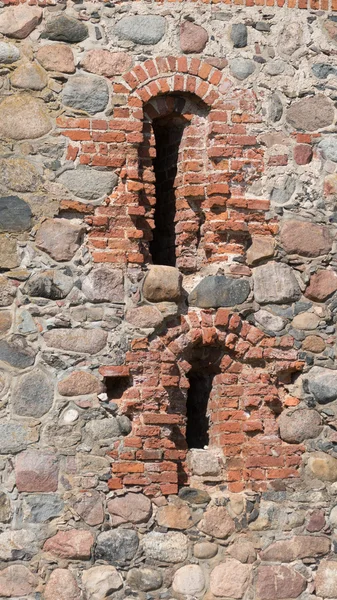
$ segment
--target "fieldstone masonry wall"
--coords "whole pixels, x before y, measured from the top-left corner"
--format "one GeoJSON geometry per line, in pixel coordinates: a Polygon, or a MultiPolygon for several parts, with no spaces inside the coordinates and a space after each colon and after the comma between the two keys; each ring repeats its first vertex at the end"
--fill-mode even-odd
{"type": "Polygon", "coordinates": [[[261,0],[127,1],[5,2],[0,10],[0,598],[35,600],[320,600],[337,598],[337,376],[336,371],[337,269],[336,239],[337,167],[337,17],[335,0],[261,0]],[[187,402],[193,408],[189,374],[211,375],[212,385],[207,404],[208,446],[189,449],[186,439],[187,402]]]}

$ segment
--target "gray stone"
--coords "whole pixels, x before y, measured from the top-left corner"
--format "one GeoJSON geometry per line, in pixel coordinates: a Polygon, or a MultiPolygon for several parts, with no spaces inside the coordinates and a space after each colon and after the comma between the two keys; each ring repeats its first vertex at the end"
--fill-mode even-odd
{"type": "Polygon", "coordinates": [[[270,120],[274,123],[279,121],[282,117],[283,111],[283,105],[280,96],[278,92],[274,92],[271,96],[269,104],[269,116],[270,120]]]}
{"type": "Polygon", "coordinates": [[[49,411],[52,406],[54,394],[54,388],[51,377],[39,369],[34,370],[21,376],[16,383],[13,394],[12,403],[14,413],[21,416],[40,418],[49,411]]]}
{"type": "Polygon", "coordinates": [[[305,377],[305,381],[309,392],[313,395],[315,400],[320,404],[326,404],[337,399],[337,371],[322,367],[314,366],[305,377]]]}
{"type": "Polygon", "coordinates": [[[59,182],[66,187],[77,197],[87,200],[94,200],[110,194],[114,188],[117,182],[117,177],[113,171],[104,171],[87,167],[79,167],[81,168],[64,171],[58,178],[58,182],[59,182]]]}
{"type": "Polygon", "coordinates": [[[124,282],[122,270],[106,265],[101,265],[93,268],[89,275],[84,280],[82,286],[82,290],[88,300],[92,302],[111,302],[124,303],[124,282]]]}
{"type": "Polygon", "coordinates": [[[113,566],[101,565],[90,568],[87,570],[83,571],[82,579],[87,596],[91,600],[104,600],[110,597],[113,592],[121,588],[123,584],[123,580],[121,576],[113,566]]]}
{"type": "Polygon", "coordinates": [[[324,138],[319,142],[318,147],[321,152],[324,159],[334,161],[332,162],[337,162],[337,137],[334,137],[330,136],[325,138],[324,138]]]}
{"type": "Polygon", "coordinates": [[[231,39],[235,48],[242,48],[247,46],[247,37],[248,37],[246,25],[242,24],[243,23],[239,23],[237,24],[233,24],[231,28],[231,39]]]}
{"type": "Polygon", "coordinates": [[[11,506],[10,501],[6,493],[0,492],[0,522],[2,523],[6,523],[10,521],[12,515],[11,510],[11,506]]]}
{"type": "Polygon", "coordinates": [[[271,76],[276,76],[281,74],[284,72],[286,64],[283,60],[279,59],[275,59],[275,60],[269,62],[265,65],[264,69],[265,73],[271,76]]]}
{"type": "Polygon", "coordinates": [[[55,329],[44,334],[44,340],[48,346],[61,349],[66,351],[86,353],[91,354],[95,354],[104,348],[107,341],[107,332],[101,329],[91,329],[77,328],[72,330],[60,328],[61,329],[55,329]]]}
{"type": "Polygon", "coordinates": [[[0,534],[0,559],[6,561],[27,560],[31,560],[34,554],[35,554],[40,550],[41,542],[43,538],[43,533],[35,528],[33,529],[7,530],[0,534]]]}
{"type": "Polygon", "coordinates": [[[0,360],[9,364],[13,367],[23,369],[33,365],[35,361],[35,357],[36,353],[34,351],[30,346],[28,349],[25,339],[20,336],[13,336],[9,341],[5,340],[0,340],[0,360]]]}
{"type": "Polygon", "coordinates": [[[99,420],[92,420],[87,423],[85,427],[86,432],[95,440],[99,440],[102,441],[111,439],[120,436],[121,432],[117,418],[113,417],[99,420]]]}
{"type": "Polygon", "coordinates": [[[23,289],[25,294],[35,297],[41,297],[56,300],[65,298],[73,287],[73,279],[60,271],[51,268],[50,270],[37,272],[32,275],[26,283],[23,289]]]}
{"type": "Polygon", "coordinates": [[[192,564],[190,565],[186,565],[182,567],[176,571],[173,580],[172,587],[174,591],[179,594],[189,595],[193,597],[198,596],[202,593],[205,587],[206,583],[205,576],[202,569],[199,565],[192,564]]]}
{"type": "Polygon", "coordinates": [[[291,105],[287,112],[287,122],[296,129],[307,131],[315,131],[331,125],[334,121],[335,111],[332,103],[325,95],[317,95],[299,100],[291,105]]]}
{"type": "Polygon", "coordinates": [[[86,25],[76,19],[63,14],[47,23],[44,30],[41,35],[41,38],[71,43],[77,43],[82,41],[88,37],[88,29],[86,25]]]}
{"type": "Polygon", "coordinates": [[[188,300],[190,306],[197,306],[203,308],[213,308],[233,306],[243,303],[247,298],[250,292],[250,285],[248,280],[242,279],[233,279],[223,276],[208,276],[201,280],[190,294],[188,300]]]}
{"type": "Polygon", "coordinates": [[[37,6],[30,6],[27,4],[20,4],[17,6],[11,6],[2,11],[0,15],[0,33],[10,38],[23,39],[27,37],[35,28],[41,19],[43,12],[41,8],[37,6]]]}
{"type": "Polygon", "coordinates": [[[145,592],[159,589],[162,586],[163,580],[162,574],[158,571],[152,568],[148,567],[144,567],[142,568],[134,568],[129,571],[127,575],[127,584],[133,589],[139,590],[145,592]]]}
{"type": "Polygon", "coordinates": [[[255,300],[260,303],[279,303],[290,302],[298,299],[301,295],[301,291],[293,270],[287,265],[283,263],[278,263],[273,261],[264,265],[258,266],[253,270],[254,290],[255,300]]]}
{"type": "Polygon", "coordinates": [[[281,184],[279,184],[275,187],[273,187],[271,194],[271,201],[277,204],[280,205],[286,204],[291,198],[296,188],[296,179],[291,176],[285,176],[281,184]]]}
{"type": "Polygon", "coordinates": [[[98,76],[90,75],[74,75],[73,77],[69,78],[63,90],[62,101],[66,106],[85,111],[91,115],[103,111],[107,106],[109,99],[109,89],[106,80],[98,76]]]}
{"type": "Polygon", "coordinates": [[[291,409],[282,412],[278,420],[279,429],[281,438],[288,443],[301,443],[305,440],[317,437],[322,432],[321,418],[318,412],[314,410],[305,408],[303,409],[291,409]]]}
{"type": "Polygon", "coordinates": [[[11,190],[17,192],[29,192],[36,191],[40,178],[37,170],[33,164],[25,159],[17,158],[6,158],[4,159],[0,159],[0,171],[1,185],[3,185],[5,189],[11,190]]]}
{"type": "Polygon", "coordinates": [[[35,242],[38,248],[48,253],[54,260],[62,262],[71,260],[80,245],[83,229],[83,224],[81,223],[72,222],[66,219],[46,219],[40,227],[37,233],[35,242]]]}
{"type": "Polygon", "coordinates": [[[146,558],[150,560],[154,560],[171,563],[179,563],[187,559],[188,545],[188,539],[182,532],[170,532],[164,533],[153,531],[146,535],[145,535],[142,541],[142,545],[146,558]]]}
{"type": "Polygon", "coordinates": [[[213,558],[218,552],[218,548],[217,544],[210,542],[204,541],[206,542],[200,542],[195,544],[193,549],[193,553],[196,558],[202,559],[206,559],[213,558]]]}
{"type": "Polygon", "coordinates": [[[287,56],[291,56],[301,45],[303,40],[303,29],[301,23],[295,20],[291,21],[287,20],[287,22],[282,29],[278,41],[278,47],[282,54],[287,56]]]}
{"type": "Polygon", "coordinates": [[[285,326],[287,322],[286,320],[279,316],[274,315],[268,311],[263,309],[261,309],[255,313],[254,316],[255,321],[264,328],[270,331],[275,332],[281,331],[285,326]]]}
{"type": "Polygon", "coordinates": [[[124,17],[115,25],[115,32],[120,39],[126,39],[138,44],[150,45],[158,43],[162,38],[164,36],[166,27],[165,18],[157,15],[137,15],[124,17]]]}
{"type": "Polygon", "coordinates": [[[52,127],[52,123],[43,101],[26,93],[22,93],[17,95],[8,96],[3,99],[0,105],[1,116],[0,127],[0,137],[16,140],[33,139],[41,137],[48,133],[52,127]]]}
{"type": "Polygon", "coordinates": [[[23,63],[16,69],[10,79],[12,86],[21,89],[27,89],[36,91],[40,91],[44,89],[47,85],[48,81],[48,77],[46,72],[41,66],[36,63],[23,63]]]}
{"type": "Polygon", "coordinates": [[[0,276],[0,307],[4,307],[9,306],[13,303],[14,298],[16,294],[16,288],[12,281],[1,275],[0,276]]]}
{"type": "Polygon", "coordinates": [[[241,58],[235,58],[230,61],[230,70],[233,75],[238,79],[242,81],[251,75],[255,70],[255,65],[253,61],[249,59],[239,57],[241,58]]]}
{"type": "Polygon", "coordinates": [[[191,449],[189,453],[188,459],[191,470],[194,475],[205,476],[215,476],[220,474],[220,468],[218,456],[210,450],[202,449],[191,449]]]}
{"type": "MultiPolygon", "coordinates": [[[[16,239],[10,237],[6,235],[0,235],[0,269],[12,269],[18,266],[20,262],[18,256],[16,239]]],[[[0,329],[1,331],[1,324],[0,329]]]]}
{"type": "Polygon", "coordinates": [[[208,503],[211,499],[209,495],[206,491],[199,489],[187,487],[183,487],[179,492],[179,497],[183,500],[191,504],[203,504],[208,503]]]}
{"type": "Polygon", "coordinates": [[[324,79],[328,77],[330,75],[336,75],[337,73],[337,69],[332,66],[332,65],[325,63],[316,63],[311,68],[312,72],[316,77],[320,79],[324,79]]]}
{"type": "Polygon", "coordinates": [[[28,432],[26,428],[21,424],[11,421],[13,422],[6,422],[0,423],[0,454],[15,454],[23,450],[25,450],[28,444],[28,432]]]}
{"type": "Polygon", "coordinates": [[[120,565],[133,559],[138,549],[139,541],[136,531],[129,529],[116,529],[118,530],[108,531],[98,534],[95,552],[95,560],[104,560],[114,565],[120,565]]]}
{"type": "Polygon", "coordinates": [[[0,222],[0,232],[14,232],[25,231],[31,227],[32,212],[28,204],[23,200],[17,196],[7,196],[5,197],[0,197],[0,213],[1,217],[0,222]]]}
{"type": "Polygon", "coordinates": [[[25,495],[23,499],[22,512],[24,520],[33,523],[45,523],[59,516],[62,512],[65,504],[58,494],[50,493],[41,493],[39,494],[31,494],[25,495]]]}
{"type": "Polygon", "coordinates": [[[0,44],[0,64],[10,64],[16,62],[20,57],[20,53],[19,48],[12,44],[1,41],[0,44]]]}

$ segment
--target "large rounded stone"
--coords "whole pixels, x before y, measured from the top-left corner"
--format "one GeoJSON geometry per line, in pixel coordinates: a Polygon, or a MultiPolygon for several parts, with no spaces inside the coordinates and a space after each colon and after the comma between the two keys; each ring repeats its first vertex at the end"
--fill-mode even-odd
{"type": "Polygon", "coordinates": [[[39,65],[35,63],[23,63],[16,69],[10,79],[12,86],[21,89],[27,89],[35,91],[40,91],[44,89],[47,85],[48,81],[48,77],[46,71],[39,65]]]}
{"type": "Polygon", "coordinates": [[[123,580],[121,576],[117,571],[115,567],[107,565],[100,566],[96,566],[82,572],[82,581],[89,600],[103,600],[111,595],[115,591],[121,588],[123,584],[123,580]]]}
{"type": "Polygon", "coordinates": [[[0,44],[0,64],[10,64],[16,62],[20,57],[20,50],[15,45],[11,44],[1,41],[0,44]]]}
{"type": "Polygon", "coordinates": [[[316,257],[330,252],[332,245],[332,240],[328,228],[314,223],[304,222],[294,220],[290,220],[285,222],[282,227],[280,237],[281,243],[285,251],[289,254],[298,254],[302,256],[312,257],[316,257]]]}
{"type": "Polygon", "coordinates": [[[88,51],[81,63],[82,67],[86,70],[97,75],[108,77],[113,77],[116,75],[121,74],[129,70],[132,65],[132,56],[125,52],[113,52],[103,49],[95,49],[88,51]]]}
{"type": "Polygon", "coordinates": [[[111,267],[113,266],[104,265],[94,267],[84,280],[82,286],[82,290],[88,300],[92,302],[111,302],[124,303],[124,279],[122,270],[111,267]]]}
{"type": "Polygon", "coordinates": [[[15,468],[16,484],[19,492],[56,492],[58,485],[58,477],[59,467],[56,455],[52,453],[45,453],[40,450],[29,450],[18,455],[16,459],[15,468]]]}
{"type": "Polygon", "coordinates": [[[33,97],[25,93],[24,94],[8,96],[1,102],[0,107],[1,116],[0,125],[0,137],[16,140],[35,139],[45,135],[51,130],[52,126],[51,120],[47,112],[44,104],[40,99],[33,97]]]}
{"type": "Polygon", "coordinates": [[[325,453],[321,452],[317,452],[310,455],[308,462],[308,466],[312,474],[319,479],[323,481],[333,482],[337,481],[337,459],[325,453]]]}
{"type": "Polygon", "coordinates": [[[306,558],[317,558],[330,552],[330,541],[328,537],[320,536],[309,536],[299,535],[289,539],[277,541],[269,545],[266,549],[262,551],[260,556],[263,561],[280,562],[291,562],[295,560],[306,558]]]}
{"type": "Polygon", "coordinates": [[[107,506],[108,510],[112,517],[112,521],[113,525],[117,525],[128,522],[133,523],[140,523],[149,521],[152,511],[152,507],[150,499],[143,494],[128,493],[124,496],[116,497],[110,500],[109,501],[107,506]]]}
{"type": "Polygon", "coordinates": [[[243,303],[247,298],[250,292],[250,285],[248,280],[242,279],[233,279],[222,276],[208,276],[201,280],[199,284],[193,289],[188,298],[190,306],[195,306],[203,308],[213,308],[233,306],[243,303]]]}
{"type": "Polygon", "coordinates": [[[285,326],[286,320],[279,316],[275,315],[264,309],[261,309],[254,314],[254,318],[256,322],[264,328],[270,331],[275,332],[281,331],[285,326]]]}
{"type": "Polygon", "coordinates": [[[36,352],[34,351],[32,347],[28,347],[26,340],[19,336],[12,336],[11,340],[0,340],[0,361],[3,361],[16,368],[23,369],[33,365],[35,361],[36,352]]]}
{"type": "Polygon", "coordinates": [[[80,600],[81,596],[81,592],[73,575],[68,569],[56,568],[51,574],[44,591],[44,600],[80,600]]]}
{"type": "Polygon", "coordinates": [[[291,21],[287,20],[287,23],[283,26],[278,39],[278,48],[281,53],[286,55],[287,57],[292,55],[301,45],[303,42],[303,29],[302,25],[299,21],[295,20],[291,21]]]}
{"type": "Polygon", "coordinates": [[[190,528],[194,523],[192,517],[191,512],[188,506],[183,503],[179,504],[170,503],[166,505],[159,508],[156,515],[156,518],[158,525],[166,527],[170,529],[184,530],[190,528]]]}
{"type": "Polygon", "coordinates": [[[318,147],[321,152],[324,159],[334,161],[332,162],[337,162],[337,138],[335,137],[330,136],[325,138],[324,138],[319,142],[318,147]]]}
{"type": "Polygon", "coordinates": [[[133,589],[139,590],[145,592],[159,589],[162,585],[163,581],[162,574],[158,571],[154,569],[147,567],[141,568],[135,568],[130,570],[127,575],[127,582],[129,586],[133,589]]]}
{"type": "Polygon", "coordinates": [[[64,503],[58,494],[46,493],[40,493],[36,494],[28,494],[24,496],[23,505],[23,512],[25,520],[30,523],[46,523],[56,517],[60,516],[64,507],[64,503]]]}
{"type": "Polygon", "coordinates": [[[322,367],[314,366],[305,377],[305,381],[309,391],[313,395],[315,400],[320,404],[325,404],[333,401],[337,399],[337,371],[322,367]]]}
{"type": "Polygon", "coordinates": [[[90,559],[91,551],[94,541],[94,536],[90,531],[82,529],[70,529],[65,531],[60,531],[55,535],[46,541],[43,548],[45,552],[49,552],[61,558],[64,558],[76,560],[86,560],[90,559]]]}
{"type": "Polygon", "coordinates": [[[218,547],[217,544],[205,541],[206,542],[200,542],[195,544],[193,549],[193,553],[196,558],[203,559],[207,559],[212,558],[216,555],[218,551],[218,547]]]}
{"type": "Polygon", "coordinates": [[[139,328],[155,328],[159,326],[163,321],[163,317],[160,311],[154,306],[144,305],[145,306],[136,307],[129,310],[126,314],[126,321],[132,325],[139,328]]]}
{"type": "Polygon", "coordinates": [[[206,582],[205,577],[203,571],[199,565],[185,565],[176,571],[174,576],[172,586],[175,593],[182,594],[192,596],[199,596],[204,590],[206,582]]]}
{"type": "Polygon", "coordinates": [[[318,270],[315,274],[311,276],[309,284],[305,292],[306,297],[307,297],[314,301],[321,302],[326,300],[326,299],[337,291],[337,273],[331,269],[327,269],[325,270],[318,270]]]}
{"type": "Polygon", "coordinates": [[[315,579],[316,587],[316,592],[317,596],[331,599],[337,597],[337,564],[335,561],[331,561],[325,560],[320,563],[317,570],[316,581],[315,579]]]}
{"type": "Polygon", "coordinates": [[[118,21],[115,27],[115,32],[120,39],[126,39],[138,44],[150,45],[158,43],[162,38],[164,36],[166,27],[165,18],[161,16],[148,14],[146,15],[137,15],[124,17],[118,21]]]}
{"type": "Polygon", "coordinates": [[[20,4],[17,6],[11,6],[2,11],[0,15],[0,33],[10,38],[23,39],[25,38],[33,31],[40,21],[43,13],[42,9],[37,6],[33,6],[26,4],[20,4]]]}
{"type": "Polygon", "coordinates": [[[231,557],[237,559],[242,563],[246,563],[251,564],[255,562],[256,558],[256,551],[254,546],[252,542],[240,537],[234,543],[229,549],[229,553],[231,557]]]}
{"type": "Polygon", "coordinates": [[[107,341],[107,332],[101,329],[87,329],[79,328],[70,330],[61,328],[59,329],[55,329],[44,334],[44,340],[48,346],[67,351],[94,354],[103,349],[107,341]]]}
{"type": "Polygon", "coordinates": [[[62,262],[71,260],[80,245],[83,229],[83,224],[70,221],[66,219],[46,219],[42,224],[37,233],[35,242],[38,248],[48,253],[54,260],[62,262]]]}
{"type": "Polygon", "coordinates": [[[77,109],[85,111],[91,115],[101,112],[106,108],[109,100],[109,89],[105,79],[92,75],[74,75],[66,84],[63,89],[62,100],[65,105],[77,109]]]}
{"type": "Polygon", "coordinates": [[[19,556],[21,561],[22,560],[30,561],[33,555],[40,551],[41,541],[43,537],[38,527],[33,529],[27,529],[7,530],[0,533],[0,559],[3,561],[17,561],[19,556]]]}
{"type": "Polygon", "coordinates": [[[231,558],[216,566],[211,573],[210,582],[210,588],[215,597],[228,597],[236,599],[242,598],[250,582],[251,576],[251,566],[243,564],[237,560],[231,558]]]}
{"type": "Polygon", "coordinates": [[[56,300],[65,298],[73,287],[73,279],[60,271],[53,269],[33,273],[26,283],[23,289],[26,294],[33,297],[41,297],[56,300]]]}
{"type": "Polygon", "coordinates": [[[179,492],[179,498],[180,498],[190,504],[205,504],[209,503],[211,499],[208,493],[204,490],[188,487],[182,487],[179,492]]]}
{"type": "Polygon", "coordinates": [[[21,416],[40,418],[49,411],[52,406],[54,393],[54,387],[51,377],[39,369],[35,369],[19,378],[14,388],[12,402],[14,412],[21,416]]]}
{"type": "Polygon", "coordinates": [[[144,281],[143,292],[145,298],[150,302],[177,301],[181,295],[181,285],[182,277],[178,269],[168,266],[153,265],[149,269],[144,281]]]}
{"type": "Polygon", "coordinates": [[[235,58],[230,61],[230,70],[232,74],[238,79],[242,81],[249,77],[255,70],[255,65],[253,61],[247,58],[239,57],[241,58],[235,58]]]}
{"type": "Polygon", "coordinates": [[[82,22],[65,14],[61,14],[47,23],[44,30],[41,35],[41,38],[70,43],[77,43],[82,41],[88,37],[88,27],[82,22]]]}
{"type": "Polygon", "coordinates": [[[257,579],[256,583],[257,597],[260,600],[280,600],[292,598],[296,598],[306,589],[306,579],[298,572],[284,565],[277,565],[273,566],[260,566],[257,571],[257,579]]]}
{"type": "Polygon", "coordinates": [[[335,113],[332,102],[325,95],[319,95],[306,98],[304,98],[292,104],[287,111],[287,122],[296,129],[307,131],[316,131],[333,124],[335,113]]]}
{"type": "Polygon", "coordinates": [[[82,199],[91,200],[98,199],[110,194],[114,188],[117,182],[117,177],[113,171],[105,171],[94,169],[90,167],[81,167],[77,169],[72,169],[65,171],[59,176],[57,181],[63,185],[76,196],[82,199]]]}
{"type": "Polygon", "coordinates": [[[269,236],[253,236],[251,245],[248,249],[246,255],[248,265],[255,265],[260,261],[264,259],[269,258],[273,256],[275,251],[275,240],[269,236]]]}
{"type": "Polygon", "coordinates": [[[304,312],[295,316],[292,322],[293,328],[301,330],[313,330],[317,328],[320,322],[320,318],[314,313],[308,312],[304,312]]]}
{"type": "Polygon", "coordinates": [[[66,378],[59,382],[58,387],[58,391],[61,395],[66,396],[75,396],[93,394],[101,392],[103,390],[103,386],[101,382],[93,375],[85,371],[74,371],[66,378]]]}
{"type": "Polygon", "coordinates": [[[319,336],[314,335],[310,335],[305,338],[305,339],[302,344],[302,348],[303,350],[315,353],[319,353],[323,352],[326,346],[326,345],[323,339],[319,336]]]}
{"type": "Polygon", "coordinates": [[[206,510],[204,514],[203,519],[199,522],[198,527],[201,531],[213,537],[221,539],[225,539],[231,535],[235,530],[235,524],[233,520],[228,513],[227,509],[222,506],[212,506],[206,510]]]}
{"type": "Polygon", "coordinates": [[[28,230],[31,226],[32,213],[28,204],[23,200],[17,196],[7,196],[5,197],[0,197],[0,212],[1,216],[0,227],[0,232],[18,232],[28,230]]]}
{"type": "Polygon", "coordinates": [[[279,263],[272,261],[265,265],[258,266],[253,270],[254,290],[255,300],[260,303],[281,303],[296,300],[300,297],[301,291],[293,270],[287,265],[283,263],[279,263]]]}
{"type": "Polygon", "coordinates": [[[133,559],[138,549],[139,541],[136,531],[129,529],[119,529],[111,531],[106,531],[98,535],[97,539],[97,543],[95,551],[95,560],[103,560],[115,565],[123,564],[133,559]]]}
{"type": "Polygon", "coordinates": [[[37,579],[35,575],[29,571],[28,567],[19,564],[15,565],[12,565],[0,571],[0,597],[11,598],[28,595],[34,592],[37,583],[37,579]]]}
{"type": "Polygon", "coordinates": [[[187,53],[199,53],[203,51],[208,41],[208,34],[206,30],[202,27],[190,21],[184,21],[180,27],[180,45],[182,52],[187,53]]]}
{"type": "Polygon", "coordinates": [[[279,426],[281,439],[289,443],[300,443],[307,439],[316,438],[322,431],[321,420],[319,413],[311,409],[300,409],[294,410],[290,409],[290,410],[282,412],[278,420],[278,424],[279,426]]]}
{"type": "Polygon", "coordinates": [[[173,563],[179,563],[186,560],[188,551],[188,539],[182,532],[172,532],[164,533],[153,531],[142,538],[142,545],[146,558],[150,560],[155,560],[173,563]]]}
{"type": "Polygon", "coordinates": [[[58,44],[46,45],[39,48],[37,52],[36,57],[40,64],[48,71],[54,71],[71,74],[75,72],[74,54],[71,48],[65,44],[58,44]]]}
{"type": "Polygon", "coordinates": [[[98,491],[94,490],[90,490],[78,493],[77,500],[74,505],[74,508],[76,512],[83,520],[86,523],[90,526],[96,526],[101,524],[104,520],[104,509],[101,495],[98,491]]]}
{"type": "MultiPolygon", "coordinates": [[[[0,235],[0,269],[12,269],[16,267],[20,264],[20,260],[18,256],[17,246],[17,242],[15,238],[12,238],[6,235],[0,235]]],[[[0,325],[0,333],[1,331],[1,323],[0,325]]]]}
{"type": "Polygon", "coordinates": [[[103,419],[92,420],[85,425],[85,430],[92,438],[101,442],[109,440],[121,436],[121,431],[118,419],[114,417],[103,419]]]}
{"type": "Polygon", "coordinates": [[[1,183],[4,187],[16,192],[29,192],[36,191],[40,178],[36,167],[30,162],[24,159],[18,158],[6,158],[4,159],[0,159],[0,171],[1,183]]]}

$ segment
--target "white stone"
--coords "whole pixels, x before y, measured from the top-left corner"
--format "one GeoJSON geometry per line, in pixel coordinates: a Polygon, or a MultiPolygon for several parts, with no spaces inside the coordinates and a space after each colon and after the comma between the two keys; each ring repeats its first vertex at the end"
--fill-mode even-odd
{"type": "Polygon", "coordinates": [[[176,571],[174,577],[172,586],[174,591],[179,594],[183,594],[191,596],[196,596],[200,595],[203,591],[205,587],[205,579],[204,574],[200,566],[196,565],[186,565],[176,571]]]}
{"type": "Polygon", "coordinates": [[[84,586],[90,600],[103,600],[109,597],[111,593],[121,588],[123,583],[122,578],[115,567],[111,566],[95,566],[83,572],[82,579],[84,586]]]}

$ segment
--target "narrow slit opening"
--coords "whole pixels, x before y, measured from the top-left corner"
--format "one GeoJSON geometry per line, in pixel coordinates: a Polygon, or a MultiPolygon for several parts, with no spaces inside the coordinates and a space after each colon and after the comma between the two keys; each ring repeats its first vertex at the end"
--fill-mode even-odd
{"type": "Polygon", "coordinates": [[[207,413],[209,399],[212,388],[212,384],[214,375],[210,375],[198,373],[192,371],[189,375],[189,382],[190,386],[188,391],[187,400],[187,410],[186,414],[187,418],[186,429],[186,441],[189,449],[195,448],[202,449],[209,444],[209,417],[207,413]]]}

